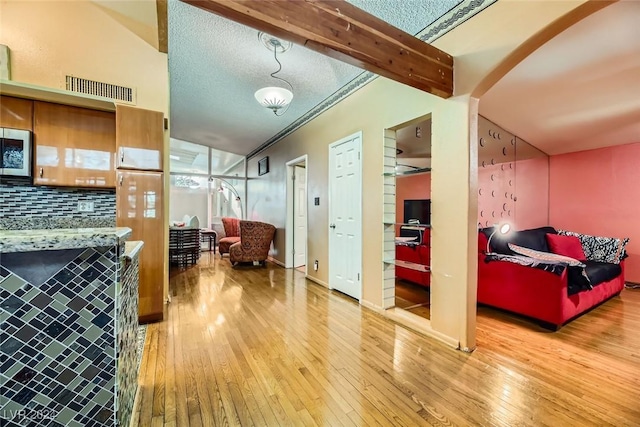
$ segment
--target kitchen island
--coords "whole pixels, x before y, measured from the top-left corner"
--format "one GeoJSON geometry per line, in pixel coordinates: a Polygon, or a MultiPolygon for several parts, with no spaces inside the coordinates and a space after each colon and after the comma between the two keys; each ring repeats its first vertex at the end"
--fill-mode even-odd
{"type": "Polygon", "coordinates": [[[0,351],[2,358],[0,377],[0,424],[10,426],[45,425],[87,426],[128,426],[137,388],[138,364],[137,332],[138,328],[138,257],[143,242],[127,242],[132,230],[128,228],[82,228],[75,229],[0,230],[0,351]]]}

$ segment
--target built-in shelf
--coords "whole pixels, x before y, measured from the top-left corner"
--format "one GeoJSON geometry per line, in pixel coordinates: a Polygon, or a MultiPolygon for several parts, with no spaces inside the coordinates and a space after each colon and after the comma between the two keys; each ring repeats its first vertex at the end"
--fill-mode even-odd
{"type": "Polygon", "coordinates": [[[431,228],[431,225],[429,224],[423,224],[407,223],[387,222],[385,220],[384,225],[391,225],[408,226],[426,228],[431,228]]]}
{"type": "Polygon", "coordinates": [[[106,111],[115,111],[115,104],[113,100],[109,98],[77,93],[65,90],[51,88],[7,80],[0,80],[0,94],[15,97],[42,101],[106,111]]]}
{"type": "Polygon", "coordinates": [[[394,265],[398,267],[401,267],[421,272],[430,272],[430,266],[411,262],[407,261],[397,260],[384,260],[384,263],[394,265]]]}
{"type": "Polygon", "coordinates": [[[404,176],[409,175],[422,174],[431,172],[431,168],[418,168],[420,169],[411,170],[400,172],[384,173],[383,176],[404,176]]]}

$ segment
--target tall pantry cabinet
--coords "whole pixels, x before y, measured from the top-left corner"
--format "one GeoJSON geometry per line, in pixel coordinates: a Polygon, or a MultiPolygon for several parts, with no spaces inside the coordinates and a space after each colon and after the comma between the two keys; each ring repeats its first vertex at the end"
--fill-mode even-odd
{"type": "Polygon", "coordinates": [[[116,112],[116,225],[120,227],[131,227],[132,233],[131,240],[144,240],[144,248],[140,255],[139,308],[139,318],[140,324],[163,320],[163,297],[165,269],[164,262],[164,253],[166,226],[164,218],[164,191],[163,160],[164,144],[163,113],[120,105],[116,105],[116,112]]]}

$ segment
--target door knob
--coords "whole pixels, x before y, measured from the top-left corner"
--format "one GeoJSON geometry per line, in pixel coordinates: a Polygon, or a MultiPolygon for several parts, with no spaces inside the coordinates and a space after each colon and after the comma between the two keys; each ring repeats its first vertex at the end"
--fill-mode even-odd
{"type": "Polygon", "coordinates": [[[337,228],[336,227],[336,225],[334,224],[330,224],[329,227],[333,229],[337,228]]]}

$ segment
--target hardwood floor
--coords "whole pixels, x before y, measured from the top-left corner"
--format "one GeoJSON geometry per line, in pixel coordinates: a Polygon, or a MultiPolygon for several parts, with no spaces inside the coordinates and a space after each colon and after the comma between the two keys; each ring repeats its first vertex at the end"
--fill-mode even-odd
{"type": "Polygon", "coordinates": [[[629,290],[552,334],[528,321],[483,307],[478,310],[478,349],[469,355],[408,330],[358,305],[353,300],[305,280],[301,273],[268,264],[267,268],[231,270],[228,260],[204,253],[198,266],[171,275],[172,302],[168,307],[164,322],[149,325],[140,375],[140,404],[135,422],[139,426],[296,425],[318,425],[559,426],[640,426],[640,290],[629,290]]]}

